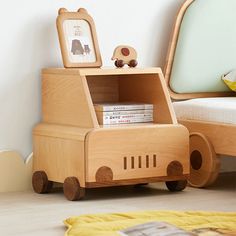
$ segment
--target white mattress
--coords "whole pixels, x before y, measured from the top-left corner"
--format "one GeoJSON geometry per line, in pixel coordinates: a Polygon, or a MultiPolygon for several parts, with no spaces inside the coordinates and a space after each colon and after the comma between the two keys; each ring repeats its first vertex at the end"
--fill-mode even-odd
{"type": "Polygon", "coordinates": [[[216,122],[232,124],[236,124],[236,97],[225,97],[221,98],[206,98],[192,99],[184,101],[176,102],[173,103],[174,109],[176,113],[177,119],[199,120],[203,121],[212,122],[216,122]]]}

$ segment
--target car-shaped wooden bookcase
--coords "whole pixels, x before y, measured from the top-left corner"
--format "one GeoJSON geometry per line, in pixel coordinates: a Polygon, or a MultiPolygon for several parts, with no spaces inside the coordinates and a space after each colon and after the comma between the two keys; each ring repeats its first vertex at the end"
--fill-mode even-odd
{"type": "Polygon", "coordinates": [[[170,191],[180,191],[186,187],[186,179],[189,173],[189,132],[185,127],[177,123],[163,75],[160,68],[132,69],[44,69],[42,73],[42,122],[35,127],[33,133],[34,150],[33,177],[33,187],[36,193],[47,193],[52,187],[53,182],[63,183],[64,193],[68,200],[76,200],[84,196],[84,189],[89,188],[122,185],[133,185],[161,181],[165,181],[170,191]],[[93,104],[101,102],[129,102],[150,103],[154,105],[154,121],[150,123],[127,124],[104,126],[99,124],[96,115],[93,104]]]}

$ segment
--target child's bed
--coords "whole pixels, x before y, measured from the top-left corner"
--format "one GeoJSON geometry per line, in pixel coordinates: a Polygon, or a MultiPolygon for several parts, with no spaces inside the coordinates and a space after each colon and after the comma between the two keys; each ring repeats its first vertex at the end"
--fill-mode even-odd
{"type": "Polygon", "coordinates": [[[171,96],[175,101],[174,106],[179,122],[186,126],[190,132],[190,148],[191,168],[189,181],[192,186],[199,187],[205,187],[213,183],[218,174],[220,165],[219,155],[236,156],[236,93],[231,92],[221,79],[222,75],[236,68],[236,0],[186,0],[178,14],[169,50],[165,71],[165,75],[169,88],[171,96]]]}

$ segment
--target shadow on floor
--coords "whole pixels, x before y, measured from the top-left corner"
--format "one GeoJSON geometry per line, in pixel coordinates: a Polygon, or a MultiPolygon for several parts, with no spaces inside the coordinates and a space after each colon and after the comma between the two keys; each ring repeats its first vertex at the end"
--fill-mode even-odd
{"type": "MultiPolygon", "coordinates": [[[[165,183],[155,183],[153,184],[144,185],[138,186],[124,186],[108,187],[102,188],[86,189],[86,195],[84,200],[88,201],[93,200],[119,199],[145,197],[150,197],[155,195],[160,196],[172,194],[186,194],[186,191],[196,188],[187,187],[185,191],[181,192],[171,192],[166,188],[165,183]]],[[[215,183],[211,186],[207,188],[201,190],[211,190],[215,191],[228,190],[232,191],[232,189],[236,189],[236,172],[231,173],[224,173],[220,174],[215,183]]],[[[63,195],[62,184],[60,187],[54,188],[51,194],[57,194],[61,193],[63,195]]]]}
{"type": "Polygon", "coordinates": [[[213,185],[208,187],[207,189],[212,190],[232,190],[232,189],[236,190],[236,172],[231,172],[227,173],[221,173],[213,185]]]}

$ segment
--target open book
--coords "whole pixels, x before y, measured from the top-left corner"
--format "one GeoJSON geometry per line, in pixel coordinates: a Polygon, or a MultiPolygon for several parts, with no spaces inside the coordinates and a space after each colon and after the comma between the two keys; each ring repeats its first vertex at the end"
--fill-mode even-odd
{"type": "Polygon", "coordinates": [[[185,231],[170,224],[163,222],[150,222],[143,224],[128,228],[119,232],[120,235],[125,236],[188,236],[197,235],[190,232],[185,231]]]}
{"type": "Polygon", "coordinates": [[[235,235],[236,236],[236,232],[226,232],[226,230],[217,229],[211,228],[203,228],[192,230],[191,232],[187,231],[186,231],[168,223],[164,222],[148,222],[148,223],[137,225],[136,226],[125,229],[118,232],[121,236],[221,236],[219,235],[231,236],[235,235]]]}

